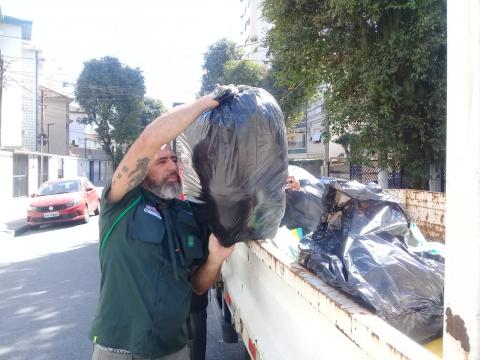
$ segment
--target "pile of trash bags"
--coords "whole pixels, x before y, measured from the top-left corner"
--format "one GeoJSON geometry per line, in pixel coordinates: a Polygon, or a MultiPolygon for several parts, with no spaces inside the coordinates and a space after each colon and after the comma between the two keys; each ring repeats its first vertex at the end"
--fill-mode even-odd
{"type": "Polygon", "coordinates": [[[411,233],[409,216],[394,197],[384,192],[377,185],[364,185],[357,182],[325,178],[317,179],[311,176],[299,175],[298,170],[290,168],[290,174],[296,171],[301,187],[298,191],[286,190],[287,201],[285,217],[282,223],[291,228],[302,227],[304,233],[309,232],[300,242],[299,262],[332,286],[339,288],[402,332],[419,342],[425,342],[438,336],[443,330],[444,266],[442,262],[419,256],[408,249],[408,244],[411,233]],[[302,209],[316,209],[316,222],[311,213],[308,219],[300,215],[302,209]]]}
{"type": "Polygon", "coordinates": [[[241,241],[264,239],[275,235],[285,210],[285,183],[288,173],[287,140],[283,114],[274,97],[263,89],[243,86],[237,95],[224,101],[216,108],[201,115],[188,130],[177,139],[177,152],[182,160],[184,175],[184,194],[206,203],[200,215],[201,220],[211,225],[212,230],[225,247],[241,241]]]}

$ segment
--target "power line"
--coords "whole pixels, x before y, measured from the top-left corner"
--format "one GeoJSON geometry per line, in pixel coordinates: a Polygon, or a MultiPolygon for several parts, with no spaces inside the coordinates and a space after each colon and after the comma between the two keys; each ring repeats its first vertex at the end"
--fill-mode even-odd
{"type": "Polygon", "coordinates": [[[306,79],[305,79],[301,81],[297,84],[297,85],[280,99],[280,101],[283,105],[283,100],[287,97],[291,95],[295,90],[304,83],[306,79]]]}
{"type": "Polygon", "coordinates": [[[23,41],[23,37],[8,35],[0,34],[0,37],[12,38],[17,39],[22,39],[23,41]]]}
{"type": "Polygon", "coordinates": [[[36,61],[36,58],[31,58],[23,56],[15,56],[7,55],[3,55],[3,57],[11,59],[28,60],[36,61]]]}
{"type": "Polygon", "coordinates": [[[35,95],[35,92],[25,86],[15,79],[11,77],[7,74],[6,73],[5,77],[13,81],[19,85],[21,87],[31,93],[35,95]]]}

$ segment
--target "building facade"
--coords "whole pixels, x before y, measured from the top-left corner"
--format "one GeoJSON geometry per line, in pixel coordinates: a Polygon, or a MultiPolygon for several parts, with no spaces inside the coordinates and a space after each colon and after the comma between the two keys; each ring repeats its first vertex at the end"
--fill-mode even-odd
{"type": "Polygon", "coordinates": [[[306,106],[304,112],[304,120],[295,127],[288,130],[288,135],[289,157],[299,159],[321,159],[324,163],[330,159],[344,156],[344,150],[342,146],[332,141],[328,141],[328,135],[325,128],[325,114],[323,98],[320,96],[306,106]]]}
{"type": "Polygon", "coordinates": [[[69,149],[70,155],[80,158],[86,159],[87,163],[88,169],[82,168],[78,170],[83,172],[90,181],[96,185],[104,185],[107,181],[111,179],[112,173],[112,163],[108,155],[104,152],[100,143],[99,143],[95,129],[92,125],[86,124],[84,120],[88,115],[77,105],[70,105],[69,117],[70,121],[69,134],[70,138],[69,149]]]}
{"type": "Polygon", "coordinates": [[[0,61],[1,99],[0,104],[1,108],[0,131],[0,147],[35,149],[36,116],[35,111],[36,88],[35,84],[36,64],[36,52],[30,43],[32,28],[32,22],[3,15],[0,8],[0,61]]]}
{"type": "MultiPolygon", "coordinates": [[[[70,126],[69,105],[73,99],[56,89],[52,90],[51,86],[38,86],[42,75],[39,70],[41,62],[40,51],[31,44],[32,22],[3,15],[0,7],[0,89],[0,166],[2,173],[0,180],[0,201],[18,197],[25,197],[37,191],[39,184],[47,180],[68,177],[85,176],[98,185],[104,184],[112,175],[111,163],[103,152],[98,150],[98,144],[87,142],[86,148],[76,152],[70,150],[70,126]]],[[[63,83],[56,81],[57,85],[63,83]]]]}
{"type": "Polygon", "coordinates": [[[270,26],[264,19],[261,12],[262,0],[249,0],[244,2],[246,3],[241,16],[244,26],[241,33],[245,50],[245,57],[250,60],[261,62],[266,61],[267,49],[262,46],[262,42],[270,26]]]}
{"type": "Polygon", "coordinates": [[[73,99],[62,94],[42,86],[40,88],[40,101],[42,109],[41,117],[40,121],[41,125],[41,131],[44,136],[45,140],[43,144],[43,153],[62,155],[69,156],[69,106],[73,99]]]}

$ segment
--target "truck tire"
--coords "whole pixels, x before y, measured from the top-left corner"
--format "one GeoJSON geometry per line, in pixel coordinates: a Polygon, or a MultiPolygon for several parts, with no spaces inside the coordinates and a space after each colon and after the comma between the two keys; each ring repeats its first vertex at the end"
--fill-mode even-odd
{"type": "Polygon", "coordinates": [[[222,326],[222,338],[225,343],[238,343],[238,335],[233,324],[223,323],[222,326]]]}
{"type": "Polygon", "coordinates": [[[244,360],[251,360],[251,359],[250,355],[246,346],[244,344],[244,360]]]}
{"type": "Polygon", "coordinates": [[[221,289],[218,287],[216,287],[215,290],[215,294],[216,300],[220,309],[222,309],[223,301],[223,297],[221,289]]]}

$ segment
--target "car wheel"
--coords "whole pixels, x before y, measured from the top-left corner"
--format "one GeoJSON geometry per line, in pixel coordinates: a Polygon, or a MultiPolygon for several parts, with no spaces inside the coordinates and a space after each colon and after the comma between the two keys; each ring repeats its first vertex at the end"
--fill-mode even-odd
{"type": "Polygon", "coordinates": [[[87,204],[86,206],[85,204],[84,217],[81,221],[83,224],[87,224],[89,221],[90,215],[90,211],[87,204]]]}
{"type": "Polygon", "coordinates": [[[99,199],[97,204],[98,204],[96,209],[94,213],[95,215],[99,215],[100,213],[100,199],[99,199]]]}
{"type": "Polygon", "coordinates": [[[30,225],[27,227],[31,230],[38,230],[40,227],[40,225],[30,225]]]}

